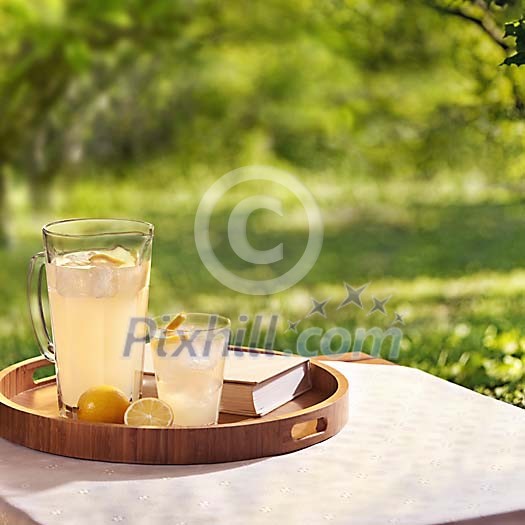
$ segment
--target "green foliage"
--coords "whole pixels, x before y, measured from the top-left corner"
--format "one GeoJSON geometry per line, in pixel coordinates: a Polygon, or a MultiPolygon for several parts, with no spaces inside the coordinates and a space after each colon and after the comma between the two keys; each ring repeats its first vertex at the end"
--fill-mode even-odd
{"type": "Polygon", "coordinates": [[[516,46],[516,53],[506,58],[503,63],[506,65],[515,65],[519,66],[525,64],[525,19],[522,19],[505,24],[505,37],[511,37],[515,38],[516,46]]]}

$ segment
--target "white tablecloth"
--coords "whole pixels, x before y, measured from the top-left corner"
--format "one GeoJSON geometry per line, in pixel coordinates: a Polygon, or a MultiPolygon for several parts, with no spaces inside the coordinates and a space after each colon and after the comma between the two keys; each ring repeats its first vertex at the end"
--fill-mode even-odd
{"type": "Polygon", "coordinates": [[[229,464],[194,466],[138,466],[82,461],[39,453],[0,440],[0,524],[25,523],[66,524],[150,524],[191,525],[195,524],[262,525],[279,523],[304,525],[329,523],[349,525],[428,524],[498,513],[525,508],[525,411],[482,396],[419,371],[403,367],[342,363],[330,363],[346,375],[350,383],[350,420],[344,430],[333,438],[317,445],[289,455],[229,464]]]}

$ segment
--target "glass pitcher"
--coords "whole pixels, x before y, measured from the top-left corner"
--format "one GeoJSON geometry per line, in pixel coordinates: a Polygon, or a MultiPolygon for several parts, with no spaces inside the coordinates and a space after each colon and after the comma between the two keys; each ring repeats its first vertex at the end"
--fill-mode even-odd
{"type": "Polygon", "coordinates": [[[32,325],[42,354],[56,366],[59,411],[62,416],[74,417],[80,395],[91,387],[109,385],[118,388],[132,401],[140,396],[144,352],[145,318],[147,314],[153,231],[153,225],[141,221],[118,219],[71,219],[47,224],[43,229],[44,250],[31,259],[28,278],[28,295],[32,325]],[[47,327],[42,303],[44,267],[47,281],[52,333],[47,327]]]}

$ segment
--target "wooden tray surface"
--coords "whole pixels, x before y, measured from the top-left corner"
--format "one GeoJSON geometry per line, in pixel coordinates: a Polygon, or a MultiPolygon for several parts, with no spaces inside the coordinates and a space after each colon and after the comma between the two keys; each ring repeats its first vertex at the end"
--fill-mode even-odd
{"type": "MultiPolygon", "coordinates": [[[[56,383],[54,377],[34,381],[33,376],[36,370],[50,365],[43,357],[37,357],[14,365],[0,372],[0,437],[15,443],[44,452],[78,458],[103,461],[151,464],[191,464],[224,462],[251,459],[293,452],[328,439],[340,431],[348,420],[348,383],[344,376],[327,365],[315,361],[311,362],[313,389],[261,418],[252,418],[220,413],[219,424],[205,427],[144,428],[110,424],[97,424],[58,417],[56,383]]],[[[144,381],[144,395],[156,395],[154,377],[146,375],[144,381]]]]}

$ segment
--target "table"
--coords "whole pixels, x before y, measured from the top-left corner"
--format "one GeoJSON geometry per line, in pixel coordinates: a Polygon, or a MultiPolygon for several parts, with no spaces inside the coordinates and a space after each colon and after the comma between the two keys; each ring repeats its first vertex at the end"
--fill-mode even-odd
{"type": "Polygon", "coordinates": [[[350,387],[349,423],[340,434],[318,445],[287,455],[219,465],[175,466],[143,466],[91,462],[43,454],[0,440],[0,525],[33,523],[58,524],[154,524],[187,525],[218,523],[266,525],[282,522],[296,524],[418,525],[450,522],[481,525],[491,523],[515,524],[524,522],[525,494],[522,488],[525,481],[525,411],[475,393],[422,372],[365,356],[352,354],[337,357],[348,362],[330,362],[349,379],[350,387]],[[497,518],[471,519],[495,514],[505,514],[497,518]]]}

